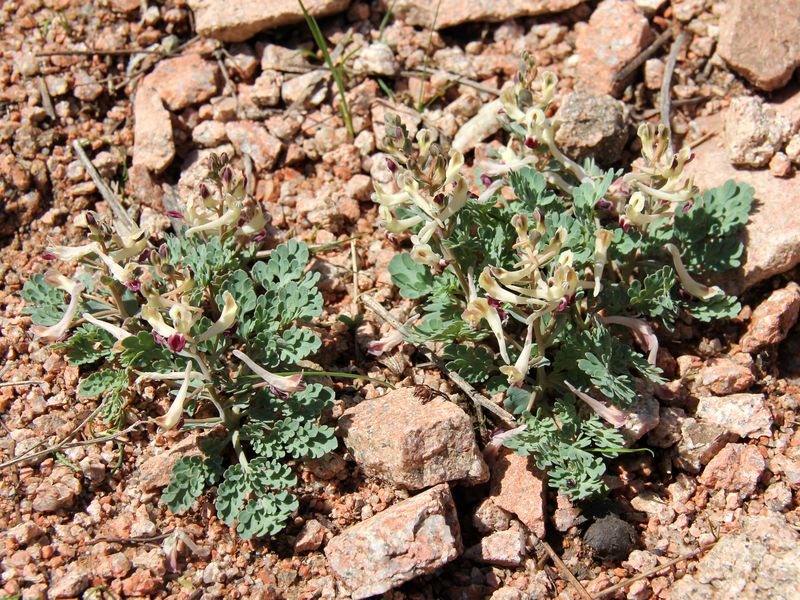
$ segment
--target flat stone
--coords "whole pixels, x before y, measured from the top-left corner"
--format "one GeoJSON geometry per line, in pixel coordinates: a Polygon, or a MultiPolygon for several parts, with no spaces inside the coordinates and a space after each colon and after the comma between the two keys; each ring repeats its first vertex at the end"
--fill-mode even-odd
{"type": "MultiPolygon", "coordinates": [[[[302,22],[304,17],[299,4],[296,0],[187,0],[194,13],[196,31],[201,35],[224,41],[243,41],[260,32],[265,30],[302,22]]],[[[350,5],[350,0],[306,0],[304,3],[310,14],[317,18],[327,16],[344,10],[350,5]]]]}
{"type": "Polygon", "coordinates": [[[723,536],[698,563],[697,569],[676,582],[671,591],[671,600],[699,599],[708,600],[761,600],[767,598],[797,598],[800,575],[800,533],[786,522],[785,518],[779,515],[743,517],[740,531],[723,536]]]}
{"type": "Polygon", "coordinates": [[[284,102],[289,105],[309,108],[321,104],[325,99],[328,92],[328,88],[327,84],[330,77],[328,72],[324,70],[315,70],[286,80],[281,87],[281,96],[284,102]]]}
{"type": "Polygon", "coordinates": [[[170,113],[164,107],[160,96],[155,88],[142,85],[137,90],[134,100],[134,140],[133,165],[140,165],[153,172],[160,173],[170,165],[175,155],[175,147],[170,113]]]}
{"type": "Polygon", "coordinates": [[[84,568],[70,565],[64,574],[53,576],[53,580],[49,588],[47,597],[53,599],[59,599],[79,597],[89,586],[90,581],[89,572],[84,568]]]}
{"type": "Polygon", "coordinates": [[[218,92],[221,75],[218,65],[204,59],[198,54],[187,54],[159,62],[153,72],[145,78],[141,85],[154,87],[170,110],[176,111],[191,105],[200,103],[212,97],[218,92]]]}
{"type": "Polygon", "coordinates": [[[250,156],[258,170],[269,170],[274,166],[283,148],[283,143],[269,133],[263,124],[252,121],[238,121],[226,123],[225,127],[226,135],[239,154],[246,154],[250,156]]]}
{"type": "Polygon", "coordinates": [[[749,437],[756,438],[763,435],[769,436],[772,423],[772,417],[767,405],[763,394],[734,394],[720,397],[706,396],[699,398],[696,414],[697,418],[722,426],[727,431],[742,437],[749,437]]]}
{"type": "MultiPolygon", "coordinates": [[[[738,294],[757,283],[788,270],[800,263],[800,210],[797,210],[800,178],[796,173],[793,177],[784,179],[775,178],[767,171],[739,170],[731,166],[724,148],[717,142],[712,140],[695,149],[695,159],[686,168],[685,173],[694,177],[697,185],[703,190],[723,185],[729,179],[752,186],[755,191],[754,208],[742,235],[747,248],[742,268],[725,274],[721,285],[730,293],[738,294]]],[[[702,132],[721,131],[722,126],[720,114],[709,117],[701,117],[695,121],[702,132]]],[[[795,94],[790,103],[796,105],[800,102],[800,94],[795,94]]]]}
{"type": "Polygon", "coordinates": [[[778,114],[763,103],[762,99],[749,96],[740,96],[733,99],[724,114],[724,124],[725,142],[730,161],[734,166],[758,168],[767,166],[774,154],[784,146],[791,132],[792,124],[788,118],[778,114]]]}
{"type": "Polygon", "coordinates": [[[192,140],[199,145],[203,147],[216,147],[228,140],[225,129],[225,124],[215,121],[203,121],[193,128],[192,133],[192,140]]]}
{"type": "Polygon", "coordinates": [[[546,474],[537,468],[532,457],[524,457],[509,451],[503,451],[497,458],[492,468],[492,475],[490,497],[494,504],[518,517],[521,522],[538,538],[542,539],[545,534],[545,500],[546,474]]]}
{"type": "Polygon", "coordinates": [[[484,533],[489,533],[506,530],[510,527],[511,516],[509,513],[498,506],[489,498],[485,498],[476,508],[473,514],[472,523],[479,532],[484,533]]]}
{"type": "Polygon", "coordinates": [[[786,287],[772,292],[769,297],[756,307],[752,314],[747,330],[740,341],[743,351],[752,353],[757,352],[766,347],[775,345],[783,341],[797,322],[800,309],[800,285],[791,281],[786,287]]]}
{"type": "Polygon", "coordinates": [[[423,574],[431,573],[459,556],[463,549],[455,506],[448,485],[444,483],[391,507],[363,522],[351,527],[332,539],[325,548],[325,553],[332,571],[346,586],[355,600],[383,593],[423,574]]]}
{"type": "Polygon", "coordinates": [[[755,377],[752,368],[752,359],[746,354],[741,354],[737,356],[747,357],[748,361],[736,360],[730,357],[724,356],[710,359],[700,371],[692,382],[695,393],[699,391],[716,395],[722,395],[733,394],[746,391],[755,383],[755,377]]]}
{"type": "Polygon", "coordinates": [[[480,108],[476,115],[467,121],[458,131],[453,140],[452,149],[465,153],[473,149],[484,140],[501,129],[501,124],[498,118],[498,113],[502,108],[502,103],[498,100],[493,100],[480,108]]]}
{"type": "Polygon", "coordinates": [[[202,454],[201,450],[197,447],[197,434],[192,434],[160,453],[150,457],[141,464],[135,471],[133,475],[133,482],[138,484],[142,492],[151,492],[164,487],[169,483],[174,465],[181,457],[198,456],[202,454]]]}
{"type": "Polygon", "coordinates": [[[712,423],[700,422],[693,418],[679,418],[680,436],[673,461],[677,467],[691,473],[698,473],[733,437],[722,426],[712,423]]]}
{"type": "Polygon", "coordinates": [[[294,545],[295,553],[307,552],[317,550],[322,544],[324,540],[326,529],[319,521],[312,519],[305,523],[302,529],[298,535],[294,545]]]}
{"type": "Polygon", "coordinates": [[[380,42],[375,42],[361,49],[355,57],[353,63],[353,72],[371,75],[388,76],[396,76],[399,71],[399,65],[396,59],[395,54],[391,47],[384,43],[380,42]]]}
{"type": "Polygon", "coordinates": [[[790,79],[795,69],[800,63],[800,4],[794,0],[772,0],[768,3],[749,0],[730,0],[722,13],[718,44],[718,53],[733,69],[754,85],[768,92],[783,87],[790,79]]]}
{"type": "Polygon", "coordinates": [[[759,480],[766,469],[765,460],[756,446],[741,444],[728,444],[709,462],[698,479],[700,483],[717,490],[722,490],[728,493],[737,493],[742,500],[749,497],[755,490],[759,480]]]}
{"type": "Polygon", "coordinates": [[[515,567],[521,565],[526,555],[526,536],[524,531],[516,527],[494,533],[482,538],[480,542],[466,551],[464,557],[475,561],[507,567],[515,567]]]}
{"type": "Polygon", "coordinates": [[[437,397],[424,404],[414,396],[414,388],[400,388],[378,398],[364,401],[346,411],[338,423],[345,443],[365,473],[410,489],[419,489],[445,482],[463,480],[472,484],[488,481],[488,469],[477,446],[470,417],[455,404],[437,397]]]}
{"type": "Polygon", "coordinates": [[[597,6],[590,19],[588,25],[578,31],[576,39],[576,48],[579,58],[577,73],[578,78],[585,88],[594,92],[618,96],[629,82],[625,80],[615,80],[616,75],[651,42],[654,36],[647,19],[631,0],[605,0],[597,6]]]}
{"type": "Polygon", "coordinates": [[[423,0],[383,0],[384,5],[392,5],[394,16],[408,24],[427,28],[442,29],[468,22],[498,22],[521,17],[527,17],[564,11],[580,4],[584,0],[474,0],[470,2],[463,0],[442,0],[438,5],[438,16],[437,12],[437,3],[423,0]]]}
{"type": "Polygon", "coordinates": [[[555,117],[560,124],[555,139],[560,149],[575,161],[582,161],[588,157],[593,157],[600,166],[608,166],[618,161],[621,157],[629,136],[628,111],[623,103],[607,95],[595,95],[584,92],[573,92],[564,99],[555,117]]]}

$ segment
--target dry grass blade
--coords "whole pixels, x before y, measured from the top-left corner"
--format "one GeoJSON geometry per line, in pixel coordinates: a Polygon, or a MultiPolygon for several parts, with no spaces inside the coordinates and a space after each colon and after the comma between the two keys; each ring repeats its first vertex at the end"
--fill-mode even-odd
{"type": "Polygon", "coordinates": [[[569,583],[573,586],[581,597],[585,600],[593,600],[592,597],[567,567],[563,561],[555,552],[548,542],[542,540],[542,544],[547,553],[558,569],[569,583]]]}

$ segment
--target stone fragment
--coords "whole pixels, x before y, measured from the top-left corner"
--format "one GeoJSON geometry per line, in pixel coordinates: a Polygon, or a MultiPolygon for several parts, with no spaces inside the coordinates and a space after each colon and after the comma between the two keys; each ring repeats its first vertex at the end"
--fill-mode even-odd
{"type": "Polygon", "coordinates": [[[297,537],[294,547],[295,553],[307,552],[317,550],[322,544],[324,540],[326,529],[319,521],[312,519],[306,522],[297,537]]]}
{"type": "Polygon", "coordinates": [[[733,97],[724,117],[725,142],[731,164],[735,166],[757,168],[766,166],[775,153],[784,146],[791,132],[791,123],[789,119],[777,114],[765,107],[761,98],[746,96],[733,97]]]}
{"type": "Polygon", "coordinates": [[[625,439],[627,445],[632,444],[657,427],[660,419],[659,411],[660,407],[659,401],[651,394],[642,394],[640,393],[637,400],[629,407],[626,410],[628,417],[620,432],[625,439]]]}
{"type": "Polygon", "coordinates": [[[442,484],[397,504],[363,522],[351,527],[332,539],[325,548],[325,553],[332,571],[350,589],[353,599],[360,599],[383,593],[421,575],[430,573],[459,556],[463,549],[456,511],[448,484],[442,484]]]}
{"type": "Polygon", "coordinates": [[[784,340],[791,329],[797,323],[800,310],[800,286],[795,282],[790,282],[786,287],[775,291],[753,311],[748,328],[741,340],[742,351],[754,353],[768,346],[776,345],[784,340]]]}
{"type": "Polygon", "coordinates": [[[514,587],[509,586],[505,586],[498,589],[490,596],[490,600],[528,600],[533,597],[514,587]]]}
{"type": "Polygon", "coordinates": [[[466,153],[474,148],[485,139],[499,131],[502,126],[498,118],[498,112],[502,107],[500,100],[494,100],[481,107],[477,114],[467,121],[458,131],[452,142],[452,148],[461,152],[466,153]]]}
{"type": "Polygon", "coordinates": [[[770,485],[764,493],[764,502],[769,509],[777,512],[781,512],[788,509],[791,506],[793,499],[792,491],[789,485],[783,481],[779,481],[770,485]]]}
{"type": "Polygon", "coordinates": [[[27,521],[15,526],[8,530],[9,536],[21,547],[26,546],[44,534],[44,530],[37,524],[31,521],[27,521]]]}
{"type": "Polygon", "coordinates": [[[70,469],[64,466],[57,466],[53,471],[37,488],[33,498],[32,505],[33,510],[42,513],[51,513],[71,507],[82,491],[81,482],[70,469]]]}
{"type": "Polygon", "coordinates": [[[766,91],[776,90],[788,83],[795,69],[800,63],[800,5],[794,0],[773,0],[769,2],[754,2],[750,0],[730,0],[722,12],[719,27],[718,53],[734,70],[756,86],[766,91]]]}
{"type": "Polygon", "coordinates": [[[666,2],[668,0],[634,0],[637,7],[647,14],[650,15],[657,13],[666,2]]]}
{"type": "Polygon", "coordinates": [[[774,514],[766,516],[743,517],[740,531],[723,536],[698,563],[697,570],[686,575],[674,584],[669,597],[673,600],[682,600],[692,598],[707,600],[759,600],[767,598],[796,598],[800,579],[800,533],[786,522],[784,517],[774,514]]]}
{"type": "Polygon", "coordinates": [[[618,96],[629,82],[625,80],[614,80],[617,74],[653,40],[653,33],[647,20],[631,0],[603,0],[594,11],[587,26],[579,30],[576,39],[576,48],[579,58],[577,73],[578,78],[587,89],[599,93],[618,96]]]}
{"type": "Polygon", "coordinates": [[[646,491],[631,499],[631,505],[635,510],[646,513],[648,517],[656,519],[660,524],[665,525],[672,523],[676,516],[675,510],[662,498],[651,491],[646,491]]]}
{"type": "Polygon", "coordinates": [[[743,364],[744,361],[738,361],[726,356],[710,359],[699,372],[693,383],[695,392],[700,391],[717,395],[726,395],[746,391],[756,382],[752,370],[752,364],[743,364]]]}
{"type": "Polygon", "coordinates": [[[49,588],[47,597],[51,599],[59,599],[79,597],[89,586],[90,580],[89,573],[85,568],[71,565],[62,574],[53,576],[53,580],[49,588]]]}
{"type": "Polygon", "coordinates": [[[562,532],[566,532],[586,519],[581,516],[581,509],[579,505],[573,503],[566,494],[558,494],[556,500],[556,509],[553,515],[553,522],[557,531],[562,532]]]}
{"type": "Polygon", "coordinates": [[[218,65],[204,59],[198,54],[194,53],[163,60],[159,63],[150,75],[145,78],[141,85],[155,88],[169,109],[175,111],[205,101],[217,93],[221,76],[218,65]]]}
{"type": "Polygon", "coordinates": [[[76,75],[73,86],[73,93],[76,98],[85,102],[93,102],[103,93],[104,87],[98,83],[94,77],[80,70],[76,75]]]}
{"type": "Polygon", "coordinates": [[[126,577],[132,568],[132,563],[124,553],[120,552],[101,556],[93,567],[94,573],[98,576],[108,580],[126,577]]]}
{"type": "Polygon", "coordinates": [[[215,147],[227,141],[227,137],[224,123],[213,121],[203,121],[196,126],[192,131],[192,140],[199,145],[203,147],[215,147]]]}
{"type": "Polygon", "coordinates": [[[712,423],[701,422],[692,418],[679,419],[681,437],[675,451],[674,464],[679,468],[691,473],[698,473],[722,447],[730,441],[732,437],[723,427],[712,423]]]}
{"type": "Polygon", "coordinates": [[[286,80],[281,87],[281,96],[284,102],[288,105],[303,107],[310,107],[317,106],[323,102],[328,92],[328,81],[330,77],[328,72],[323,70],[315,70],[286,80]]]}
{"type": "Polygon", "coordinates": [[[385,6],[391,5],[397,18],[410,25],[428,28],[433,26],[437,30],[451,27],[466,22],[499,22],[522,17],[527,17],[564,11],[580,4],[584,0],[475,0],[469,3],[462,0],[442,0],[439,4],[423,0],[382,0],[385,6]]]}
{"type": "Polygon", "coordinates": [[[784,150],[787,157],[795,166],[800,166],[800,134],[794,134],[789,140],[784,150]]]}
{"type": "Polygon", "coordinates": [[[660,406],[659,425],[650,432],[647,437],[647,445],[663,448],[671,447],[681,439],[681,430],[680,423],[681,419],[685,418],[685,412],[683,409],[669,406],[660,406]]]}
{"type": "MultiPolygon", "coordinates": [[[[194,13],[196,31],[201,35],[224,41],[244,41],[259,32],[269,29],[302,22],[304,17],[299,4],[296,0],[189,0],[188,4],[194,13]]],[[[310,14],[317,18],[327,16],[345,10],[351,0],[308,0],[303,2],[310,14]]]]}
{"type": "Polygon", "coordinates": [[[734,394],[720,397],[710,396],[701,397],[697,406],[696,417],[701,420],[722,426],[725,430],[740,437],[749,437],[756,438],[763,435],[769,436],[772,423],[772,417],[767,405],[763,394],[734,394]]]}
{"type": "Polygon", "coordinates": [[[793,172],[792,162],[784,152],[776,152],[770,160],[769,163],[769,171],[773,176],[783,178],[791,176],[793,172]]]}
{"type": "Polygon", "coordinates": [[[766,467],[766,462],[756,446],[742,444],[729,444],[711,459],[698,479],[699,482],[714,489],[723,490],[727,493],[736,492],[742,500],[749,497],[754,491],[766,467]]]}
{"type": "MultiPolygon", "coordinates": [[[[755,209],[751,213],[747,224],[741,237],[746,244],[746,251],[742,268],[725,275],[723,286],[728,292],[737,294],[762,281],[790,269],[800,262],[800,213],[797,209],[797,188],[800,181],[800,174],[786,179],[775,178],[769,171],[738,170],[731,166],[723,146],[712,141],[705,144],[695,152],[695,159],[685,168],[685,175],[694,177],[696,184],[703,190],[723,185],[728,179],[752,186],[755,190],[755,209]]],[[[695,121],[702,133],[721,130],[721,116],[701,117],[695,121]]],[[[800,94],[795,94],[790,104],[800,104],[800,94]]]]}
{"type": "Polygon", "coordinates": [[[151,87],[147,87],[143,85],[138,88],[134,100],[134,138],[133,165],[140,165],[153,172],[160,173],[170,165],[175,155],[175,147],[170,113],[164,107],[157,91],[151,87]]]}
{"type": "Polygon", "coordinates": [[[510,527],[511,517],[509,513],[498,506],[489,498],[485,498],[476,508],[473,514],[472,523],[479,532],[484,533],[489,533],[506,530],[510,527]]]}
{"type": "Polygon", "coordinates": [[[471,420],[467,414],[455,404],[438,397],[424,404],[414,396],[413,388],[400,388],[378,398],[364,401],[346,411],[338,423],[345,443],[365,473],[411,489],[419,489],[449,481],[464,480],[471,483],[485,482],[488,478],[488,469],[477,446],[471,420]]]}
{"type": "Polygon", "coordinates": [[[162,579],[153,575],[148,569],[137,569],[131,576],[122,581],[122,590],[126,597],[150,597],[162,587],[162,579]]]}
{"type": "Polygon", "coordinates": [[[543,539],[545,532],[545,499],[546,475],[536,467],[532,457],[524,457],[509,451],[505,451],[497,457],[492,467],[492,475],[490,497],[493,503],[503,509],[516,515],[519,519],[536,537],[543,539]]]}
{"type": "Polygon", "coordinates": [[[521,529],[511,528],[506,530],[494,533],[482,538],[480,542],[466,551],[464,557],[475,561],[507,567],[513,567],[521,565],[525,557],[526,551],[526,535],[521,529]]]}
{"type": "Polygon", "coordinates": [[[605,167],[617,162],[621,156],[629,137],[628,116],[625,104],[607,95],[595,95],[584,92],[573,92],[564,99],[555,117],[561,124],[556,134],[555,139],[560,149],[574,160],[582,162],[586,157],[594,157],[598,164],[605,167]]]}
{"type": "Polygon", "coordinates": [[[369,75],[386,76],[395,77],[399,71],[399,66],[393,50],[387,44],[380,42],[375,42],[361,49],[354,58],[352,67],[355,72],[369,75]]]}
{"type": "Polygon", "coordinates": [[[252,159],[257,169],[261,171],[271,169],[275,164],[279,155],[283,148],[283,143],[269,133],[263,124],[252,121],[238,121],[226,123],[225,128],[227,136],[239,154],[248,154],[252,159]]]}
{"type": "Polygon", "coordinates": [[[137,483],[142,491],[146,493],[165,487],[169,482],[174,465],[181,457],[198,456],[202,454],[201,450],[197,447],[197,435],[192,434],[158,454],[150,457],[137,468],[132,478],[132,482],[137,483]]]}

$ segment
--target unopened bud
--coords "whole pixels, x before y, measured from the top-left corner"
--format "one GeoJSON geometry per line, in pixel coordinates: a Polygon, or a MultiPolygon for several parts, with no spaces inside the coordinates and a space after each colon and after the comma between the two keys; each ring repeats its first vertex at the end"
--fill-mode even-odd
{"type": "Polygon", "coordinates": [[[539,141],[531,136],[527,136],[525,140],[525,146],[529,148],[530,149],[535,149],[540,145],[539,141]]]}
{"type": "Polygon", "coordinates": [[[201,198],[205,200],[206,199],[210,196],[210,192],[207,186],[203,181],[199,185],[198,190],[201,198]]]}

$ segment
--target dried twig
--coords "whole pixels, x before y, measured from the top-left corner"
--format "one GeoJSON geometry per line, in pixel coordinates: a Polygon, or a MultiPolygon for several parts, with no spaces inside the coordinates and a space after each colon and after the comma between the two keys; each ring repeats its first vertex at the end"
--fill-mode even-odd
{"type": "Polygon", "coordinates": [[[139,54],[157,54],[164,55],[166,52],[159,50],[133,49],[101,50],[76,50],[48,51],[34,53],[36,57],[71,56],[125,56],[139,54]]]}
{"type": "Polygon", "coordinates": [[[716,542],[706,545],[686,554],[680,556],[654,568],[613,585],[599,592],[594,596],[595,600],[599,600],[614,593],[619,590],[637,581],[647,578],[673,566],[679,562],[687,560],[696,556],[712,548],[716,542]]]}
{"type": "Polygon", "coordinates": [[[0,382],[0,388],[5,387],[10,387],[30,385],[40,385],[46,383],[42,380],[21,380],[23,381],[18,381],[0,382]]]}
{"type": "Polygon", "coordinates": [[[561,558],[557,555],[548,542],[544,541],[540,542],[560,572],[565,578],[576,590],[583,600],[592,600],[592,596],[587,591],[568,568],[561,558]]]}
{"type": "Polygon", "coordinates": [[[621,81],[626,79],[634,73],[640,66],[666,43],[672,36],[672,30],[668,29],[663,32],[646,48],[635,57],[620,71],[613,77],[613,81],[621,81]]]}
{"type": "Polygon", "coordinates": [[[401,71],[400,75],[404,77],[409,77],[437,75],[443,75],[451,81],[471,87],[479,91],[498,96],[500,95],[500,90],[496,88],[482,84],[473,80],[441,69],[433,70],[424,68],[405,71],[401,71]]]}
{"type": "MultiPolygon", "coordinates": [[[[660,92],[660,106],[661,122],[669,126],[671,122],[670,118],[671,106],[671,90],[673,75],[679,53],[685,41],[686,37],[685,32],[681,31],[673,42],[663,76],[660,92]]],[[[672,135],[670,141],[672,142],[672,135]]]]}
{"type": "Polygon", "coordinates": [[[81,144],[80,140],[73,140],[72,146],[84,167],[94,182],[104,200],[108,203],[112,210],[116,219],[119,221],[125,233],[129,233],[137,227],[134,221],[127,212],[120,201],[103,179],[86,154],[81,144]]]}
{"type": "MultiPolygon", "coordinates": [[[[427,343],[422,346],[418,346],[419,350],[458,386],[472,401],[476,405],[494,414],[507,427],[511,428],[516,425],[513,415],[482,395],[468,382],[456,373],[448,369],[434,351],[432,343],[427,343]]],[[[397,330],[409,339],[409,331],[391,313],[370,296],[362,295],[361,300],[362,304],[371,310],[379,317],[397,330]]]]}
{"type": "Polygon", "coordinates": [[[55,121],[57,118],[53,105],[51,96],[45,80],[42,76],[38,76],[36,79],[37,86],[41,95],[42,105],[50,119],[55,121]]]}

